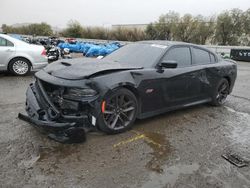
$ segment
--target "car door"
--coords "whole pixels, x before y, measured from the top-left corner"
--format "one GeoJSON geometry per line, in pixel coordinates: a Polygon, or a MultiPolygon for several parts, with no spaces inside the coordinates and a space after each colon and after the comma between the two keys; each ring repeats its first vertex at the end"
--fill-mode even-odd
{"type": "Polygon", "coordinates": [[[163,73],[165,78],[163,83],[162,88],[164,95],[164,102],[167,107],[172,107],[187,104],[193,102],[197,97],[200,93],[200,86],[199,82],[196,77],[196,69],[192,65],[192,56],[191,49],[189,46],[180,46],[176,46],[169,49],[162,59],[161,62],[177,62],[177,68],[165,68],[163,73]]]}
{"type": "Polygon", "coordinates": [[[168,109],[183,105],[193,101],[197,94],[200,90],[200,86],[197,80],[192,78],[195,76],[193,75],[194,69],[192,66],[192,61],[191,50],[189,46],[185,46],[175,46],[170,48],[161,59],[155,69],[144,71],[143,74],[148,79],[144,79],[140,85],[141,96],[142,106],[142,113],[159,112],[164,111],[168,109]],[[177,68],[166,68],[159,66],[162,62],[177,62],[177,68]],[[194,80],[197,81],[193,83],[194,80]]]}
{"type": "Polygon", "coordinates": [[[0,37],[0,68],[4,69],[5,68],[6,68],[9,61],[14,55],[15,53],[15,48],[13,43],[6,39],[2,37],[0,37]]]}
{"type": "Polygon", "coordinates": [[[213,62],[214,64],[216,60],[215,56],[205,49],[194,46],[194,47],[190,48],[192,49],[193,59],[193,64],[192,64],[195,70],[194,73],[196,76],[196,78],[195,78],[200,86],[200,99],[207,98],[207,97],[209,94],[209,92],[211,85],[209,77],[209,72],[207,71],[211,68],[208,67],[212,66],[213,68],[213,62]]]}

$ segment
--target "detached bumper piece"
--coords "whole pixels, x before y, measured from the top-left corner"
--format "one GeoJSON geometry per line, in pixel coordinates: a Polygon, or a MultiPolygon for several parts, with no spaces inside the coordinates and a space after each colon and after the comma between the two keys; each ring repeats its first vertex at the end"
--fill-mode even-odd
{"type": "Polygon", "coordinates": [[[30,118],[30,117],[21,113],[18,114],[19,119],[21,119],[28,122],[33,124],[39,128],[41,128],[45,130],[54,132],[59,131],[73,127],[76,124],[74,123],[59,123],[51,121],[52,122],[46,121],[42,121],[30,118]]]}
{"type": "Polygon", "coordinates": [[[244,159],[240,156],[238,154],[229,152],[229,153],[224,154],[221,156],[232,164],[240,168],[244,167],[249,165],[249,162],[244,159]]]}
{"type": "Polygon", "coordinates": [[[33,84],[31,84],[26,93],[27,100],[26,101],[26,111],[28,115],[26,115],[19,113],[18,116],[20,119],[30,123],[30,124],[48,134],[48,137],[58,142],[65,143],[78,143],[86,141],[86,132],[93,128],[89,121],[88,115],[79,114],[75,115],[74,114],[68,115],[64,115],[58,108],[58,107],[53,104],[39,81],[38,81],[33,84]]]}

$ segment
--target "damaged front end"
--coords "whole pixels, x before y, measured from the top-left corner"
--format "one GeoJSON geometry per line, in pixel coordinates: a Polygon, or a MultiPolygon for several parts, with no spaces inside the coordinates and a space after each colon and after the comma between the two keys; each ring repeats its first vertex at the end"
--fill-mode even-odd
{"type": "Polygon", "coordinates": [[[97,113],[94,107],[97,103],[98,95],[96,91],[90,88],[78,88],[66,86],[56,85],[50,83],[40,79],[36,77],[36,81],[29,86],[26,93],[26,111],[28,115],[19,114],[19,118],[30,123],[38,128],[43,130],[47,133],[49,133],[49,137],[57,141],[65,143],[73,143],[82,142],[86,140],[85,132],[94,129],[96,121],[97,113]]]}

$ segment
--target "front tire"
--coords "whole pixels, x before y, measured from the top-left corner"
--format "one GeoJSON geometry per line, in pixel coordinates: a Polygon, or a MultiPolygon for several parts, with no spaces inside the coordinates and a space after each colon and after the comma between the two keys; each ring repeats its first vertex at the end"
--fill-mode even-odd
{"type": "Polygon", "coordinates": [[[129,90],[124,88],[120,88],[120,89],[115,90],[110,94],[106,96],[104,101],[102,103],[102,111],[97,121],[99,129],[104,132],[110,134],[115,134],[124,132],[131,128],[136,118],[137,114],[138,107],[137,103],[137,99],[133,93],[129,90]]]}
{"type": "Polygon", "coordinates": [[[212,101],[211,104],[215,106],[220,106],[224,104],[229,93],[229,89],[230,89],[229,83],[227,79],[224,78],[220,80],[217,85],[214,92],[212,97],[212,101]]]}
{"type": "Polygon", "coordinates": [[[9,64],[9,71],[13,74],[18,76],[22,76],[26,75],[30,72],[31,68],[30,64],[28,60],[23,58],[16,58],[12,60],[11,60],[9,64]]]}

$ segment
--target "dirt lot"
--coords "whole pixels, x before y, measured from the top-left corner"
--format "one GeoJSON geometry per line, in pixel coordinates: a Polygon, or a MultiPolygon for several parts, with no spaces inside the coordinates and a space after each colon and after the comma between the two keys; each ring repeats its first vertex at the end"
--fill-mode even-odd
{"type": "Polygon", "coordinates": [[[28,85],[32,80],[32,76],[22,77],[13,77],[0,72],[0,187],[100,187],[104,188],[123,187],[144,187],[148,188],[165,187],[187,188],[195,187],[199,188],[230,187],[235,188],[241,187],[245,188],[250,187],[250,167],[237,168],[221,157],[223,153],[230,151],[235,152],[250,161],[250,63],[238,63],[238,78],[233,93],[228,99],[225,107],[212,107],[208,105],[202,105],[169,113],[142,121],[136,121],[134,129],[123,134],[110,136],[99,133],[88,134],[86,143],[71,145],[63,145],[50,140],[23,121],[17,119],[18,112],[24,112],[25,91],[28,85]]]}

